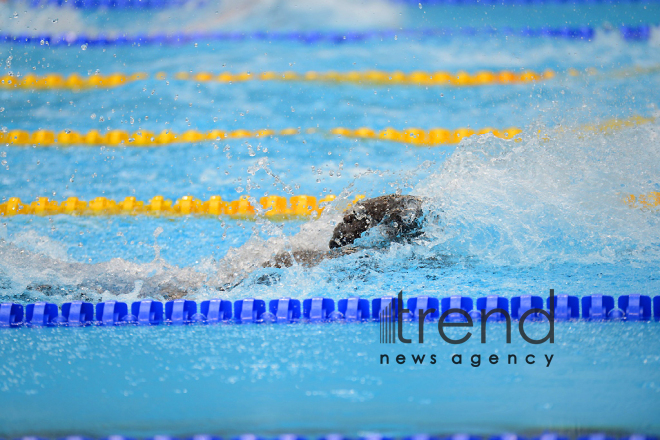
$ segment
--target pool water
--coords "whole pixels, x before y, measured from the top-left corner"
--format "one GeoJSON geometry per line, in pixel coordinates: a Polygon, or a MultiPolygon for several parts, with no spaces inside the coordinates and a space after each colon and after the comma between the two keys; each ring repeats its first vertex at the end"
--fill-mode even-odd
{"type": "MultiPolygon", "coordinates": [[[[3,401],[2,424],[5,437],[27,433],[57,437],[74,432],[98,438],[114,431],[133,436],[149,436],[161,433],[183,436],[206,431],[227,437],[253,431],[268,437],[290,431],[309,436],[337,432],[355,435],[374,431],[399,436],[414,432],[491,434],[505,432],[534,434],[546,429],[576,433],[592,430],[622,434],[630,431],[655,433],[660,429],[657,417],[660,378],[657,323],[646,324],[581,322],[556,326],[555,343],[530,347],[513,328],[512,344],[505,344],[504,325],[491,324],[486,345],[479,342],[479,332],[464,345],[453,346],[442,341],[433,325],[427,328],[424,344],[378,344],[378,324],[241,325],[144,328],[27,329],[0,333],[3,353],[3,401]],[[463,355],[463,365],[454,365],[450,358],[457,353],[463,355]],[[424,365],[414,364],[411,355],[426,355],[424,365]],[[390,365],[380,364],[380,354],[390,355],[390,365]],[[402,366],[396,363],[395,356],[403,354],[408,358],[402,366]],[[481,355],[480,367],[472,367],[473,355],[481,355]],[[517,355],[517,365],[508,365],[508,354],[517,355]],[[501,359],[493,366],[487,359],[495,353],[501,359]],[[530,353],[534,355],[532,366],[524,360],[530,353]],[[544,355],[554,356],[548,367],[544,355]],[[436,363],[431,365],[431,355],[436,355],[436,363]]],[[[548,328],[529,326],[530,334],[541,338],[548,328]]],[[[404,329],[408,337],[416,335],[416,325],[410,324],[404,329]]],[[[457,330],[454,339],[464,335],[457,330]]]]}
{"type": "MultiPolygon", "coordinates": [[[[632,209],[623,199],[660,190],[659,122],[595,131],[587,128],[617,118],[658,117],[660,41],[655,27],[648,41],[632,42],[609,30],[624,24],[658,24],[659,3],[499,6],[408,6],[392,2],[298,4],[294,2],[248,2],[151,11],[93,11],[0,4],[2,31],[13,34],[241,30],[277,29],[402,30],[401,36],[341,44],[286,41],[191,41],[182,45],[70,46],[0,43],[3,74],[147,72],[150,78],[113,89],[31,91],[0,89],[0,127],[8,129],[169,131],[302,128],[302,134],[154,147],[1,146],[0,197],[67,199],[181,197],[291,195],[338,196],[319,220],[283,222],[206,217],[100,216],[9,216],[0,221],[0,300],[20,303],[154,299],[166,300],[174,293],[193,299],[294,298],[392,295],[469,296],[563,293],[579,296],[600,293],[616,296],[635,293],[653,296],[660,294],[660,217],[655,209],[632,209]],[[262,268],[262,263],[283,250],[325,250],[342,208],[359,193],[370,197],[397,192],[425,197],[425,233],[410,243],[385,243],[377,230],[361,239],[362,250],[312,267],[262,268]],[[556,78],[538,83],[462,87],[274,82],[201,83],[172,79],[175,72],[368,71],[555,70],[556,78]],[[488,135],[470,137],[457,145],[430,148],[383,140],[362,140],[303,130],[365,127],[373,129],[519,127],[524,131],[511,141],[488,135]],[[592,41],[485,35],[418,38],[405,35],[403,29],[509,26],[516,28],[566,25],[598,28],[592,41]],[[156,79],[157,72],[167,72],[170,81],[156,79]]],[[[393,434],[469,432],[477,433],[604,430],[615,433],[660,434],[660,344],[658,323],[578,323],[557,324],[555,344],[528,345],[515,333],[510,347],[495,330],[486,345],[474,338],[458,348],[445,344],[432,329],[424,345],[378,345],[378,325],[206,326],[146,328],[22,329],[0,332],[0,436],[85,434],[92,436],[254,432],[265,436],[291,432],[313,435],[336,431],[352,436],[372,431],[393,434]],[[437,353],[438,365],[393,365],[397,353],[437,353]],[[450,364],[452,353],[484,354],[480,368],[450,364]],[[522,365],[526,353],[556,355],[551,367],[522,365]],[[519,365],[487,365],[487,355],[518,353],[519,365]],[[392,354],[389,367],[378,364],[381,353],[392,354]]]]}

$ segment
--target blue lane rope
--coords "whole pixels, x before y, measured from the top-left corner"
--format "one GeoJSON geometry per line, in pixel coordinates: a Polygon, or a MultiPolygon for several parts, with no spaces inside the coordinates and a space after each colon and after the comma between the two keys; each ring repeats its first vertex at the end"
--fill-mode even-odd
{"type": "MultiPolygon", "coordinates": [[[[199,303],[184,298],[165,302],[147,299],[134,302],[130,305],[120,301],[108,301],[95,304],[79,301],[63,303],[60,311],[55,303],[39,302],[24,306],[17,303],[0,303],[0,327],[40,327],[63,326],[77,327],[91,325],[113,326],[117,325],[204,324],[228,322],[243,323],[347,322],[381,321],[386,313],[388,319],[398,315],[398,299],[393,296],[385,296],[369,300],[357,297],[341,299],[336,302],[332,299],[320,297],[301,300],[289,298],[274,299],[268,302],[254,298],[232,301],[221,299],[206,300],[199,303]]],[[[431,321],[439,319],[440,314],[452,309],[461,309],[475,321],[481,321],[481,311],[484,310],[488,321],[502,321],[508,318],[498,310],[504,310],[514,320],[518,320],[531,309],[554,310],[554,321],[569,321],[581,319],[592,321],[616,320],[635,321],[660,320],[660,296],[653,297],[637,294],[621,295],[616,302],[612,296],[597,294],[582,297],[560,294],[544,299],[540,296],[528,295],[517,296],[509,299],[495,295],[477,298],[475,303],[472,298],[464,296],[452,296],[441,299],[422,295],[407,299],[405,319],[415,321],[419,319],[420,311],[435,310],[424,315],[425,319],[431,321]],[[499,311],[488,314],[495,309],[499,311]]],[[[452,313],[446,318],[446,322],[457,322],[466,320],[460,313],[452,313]]],[[[529,319],[542,320],[541,313],[534,312],[529,319]]]]}
{"type": "MultiPolygon", "coordinates": [[[[460,29],[442,28],[411,30],[354,31],[349,32],[329,31],[275,31],[235,32],[203,32],[166,34],[160,33],[148,35],[139,33],[134,35],[119,34],[115,35],[98,34],[92,35],[70,33],[59,35],[26,35],[0,34],[0,42],[52,46],[84,45],[93,46],[124,45],[181,45],[194,42],[207,41],[237,42],[254,40],[263,41],[292,41],[309,44],[322,43],[336,44],[364,42],[370,40],[392,40],[396,37],[405,37],[421,39],[443,37],[508,37],[506,36],[591,41],[595,38],[597,28],[588,26],[568,27],[513,28],[504,26],[499,28],[487,27],[465,27],[460,29]]],[[[601,28],[605,32],[615,32],[628,41],[648,41],[655,30],[655,25],[645,24],[634,26],[625,25],[615,29],[601,28]]]]}

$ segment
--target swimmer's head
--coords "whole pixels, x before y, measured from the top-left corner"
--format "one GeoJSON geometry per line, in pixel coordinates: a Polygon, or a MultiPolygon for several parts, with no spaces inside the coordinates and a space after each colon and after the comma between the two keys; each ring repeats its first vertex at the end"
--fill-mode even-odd
{"type": "Polygon", "coordinates": [[[419,235],[422,224],[423,213],[422,208],[422,200],[416,196],[387,195],[365,200],[359,202],[346,212],[342,220],[335,228],[329,244],[330,249],[339,248],[354,243],[363,233],[372,228],[379,226],[388,239],[393,240],[408,238],[419,235]]]}

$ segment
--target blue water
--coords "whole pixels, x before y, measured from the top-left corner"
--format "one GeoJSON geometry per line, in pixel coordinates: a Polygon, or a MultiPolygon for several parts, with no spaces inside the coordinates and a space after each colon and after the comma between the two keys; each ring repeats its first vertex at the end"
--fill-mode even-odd
{"type": "MultiPolygon", "coordinates": [[[[601,133],[584,130],[584,125],[637,115],[657,117],[660,85],[659,74],[634,70],[655,67],[660,60],[660,41],[655,30],[648,42],[628,42],[603,27],[660,21],[658,4],[434,7],[375,2],[324,2],[302,6],[292,2],[246,2],[196,9],[138,12],[140,26],[127,11],[82,11],[1,4],[3,33],[276,29],[395,29],[420,27],[586,25],[601,27],[592,42],[503,37],[406,38],[341,45],[256,41],[199,41],[181,46],[58,47],[0,44],[3,74],[148,72],[151,79],[111,90],[49,91],[0,90],[0,127],[9,129],[152,130],[362,127],[521,127],[524,131],[516,141],[474,136],[457,146],[433,148],[315,134],[145,148],[0,146],[0,201],[15,195],[27,202],[40,195],[54,199],[135,196],[144,201],[158,194],[168,198],[280,194],[338,195],[338,201],[318,221],[279,223],[195,217],[11,217],[0,221],[0,300],[27,303],[39,301],[167,299],[172,294],[193,298],[363,297],[371,298],[404,290],[405,295],[546,295],[549,289],[580,296],[598,292],[617,296],[634,292],[654,296],[660,294],[660,217],[656,211],[632,209],[621,201],[628,195],[660,191],[658,122],[601,133]],[[364,250],[310,268],[264,269],[260,265],[280,250],[325,249],[342,207],[358,193],[369,197],[398,192],[426,197],[424,234],[410,244],[381,244],[377,231],[363,239],[364,250]],[[536,84],[469,88],[261,82],[225,84],[155,80],[155,72],[199,71],[416,70],[545,70],[556,70],[556,79],[536,84]],[[576,77],[565,74],[570,67],[582,73],[576,77]]],[[[578,323],[557,325],[555,343],[531,347],[515,333],[510,347],[495,330],[487,344],[447,345],[432,330],[423,347],[377,344],[377,325],[222,326],[218,327],[18,330],[0,332],[0,436],[88,434],[93,436],[212,433],[231,435],[249,431],[267,436],[292,431],[313,435],[335,430],[352,436],[374,430],[391,434],[562,430],[660,433],[659,326],[655,323],[578,323]],[[380,366],[379,353],[437,353],[436,366],[380,366]],[[480,368],[450,364],[452,353],[484,354],[480,368]],[[521,365],[526,353],[555,353],[551,367],[521,365]],[[487,354],[519,354],[519,366],[486,365],[487,354]]]]}
{"type": "MultiPolygon", "coordinates": [[[[463,431],[484,434],[513,431],[523,434],[549,429],[577,432],[592,430],[656,432],[660,429],[657,416],[660,373],[657,345],[660,327],[656,324],[607,324],[577,323],[556,326],[556,344],[531,347],[522,341],[514,327],[511,345],[505,343],[503,325],[491,324],[486,345],[479,342],[479,331],[464,345],[452,346],[442,341],[433,327],[429,327],[423,344],[379,345],[377,324],[174,327],[149,328],[25,329],[0,333],[2,352],[2,434],[10,437],[26,433],[56,436],[74,432],[99,437],[110,432],[141,436],[163,433],[179,435],[207,432],[229,436],[253,431],[269,436],[289,431],[311,436],[334,432],[356,435],[374,431],[395,435],[423,432],[446,434],[463,431]],[[423,365],[415,365],[410,355],[426,355],[423,365]],[[463,354],[462,365],[452,364],[452,354],[463,354]],[[380,365],[380,354],[389,354],[391,363],[380,365]],[[404,365],[396,364],[395,356],[405,354],[407,359],[404,365]],[[517,365],[508,365],[508,354],[517,354],[517,365]],[[473,355],[481,355],[480,367],[472,367],[473,355]],[[498,363],[492,366],[487,358],[498,354],[498,363]],[[524,360],[530,353],[535,355],[533,366],[524,360]],[[548,368],[545,355],[554,355],[548,368]],[[431,355],[436,355],[436,363],[431,365],[431,355]]],[[[406,325],[406,335],[415,337],[415,324],[406,325]]],[[[529,328],[539,338],[548,328],[529,328]]],[[[463,333],[457,331],[450,335],[457,339],[463,333]]]]}

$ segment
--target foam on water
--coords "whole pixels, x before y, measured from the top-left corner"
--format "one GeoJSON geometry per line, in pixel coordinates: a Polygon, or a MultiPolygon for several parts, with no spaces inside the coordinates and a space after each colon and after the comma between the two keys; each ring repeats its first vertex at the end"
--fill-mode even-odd
{"type": "Polygon", "coordinates": [[[530,127],[517,142],[508,142],[485,136],[465,140],[444,164],[441,171],[419,184],[414,193],[431,198],[430,208],[439,219],[439,226],[427,234],[433,237],[435,245],[449,252],[470,255],[496,265],[546,265],[560,263],[576,263],[583,264],[606,263],[632,264],[657,261],[660,256],[660,219],[657,212],[631,208],[622,202],[630,194],[643,194],[660,189],[660,146],[658,142],[658,123],[604,134],[591,134],[570,128],[550,130],[530,127]]]}
{"type": "MultiPolygon", "coordinates": [[[[83,299],[89,301],[101,301],[115,298],[119,294],[122,299],[129,300],[141,297],[180,297],[185,293],[185,289],[192,289],[201,286],[206,277],[190,268],[179,268],[157,258],[153,262],[145,264],[135,263],[118,258],[103,263],[91,264],[72,262],[21,248],[12,243],[2,242],[0,246],[0,252],[3,262],[0,266],[0,276],[3,282],[3,298],[29,302],[43,300],[59,302],[74,299],[83,299]]],[[[35,237],[37,242],[45,241],[43,237],[35,237]]]]}

